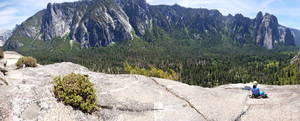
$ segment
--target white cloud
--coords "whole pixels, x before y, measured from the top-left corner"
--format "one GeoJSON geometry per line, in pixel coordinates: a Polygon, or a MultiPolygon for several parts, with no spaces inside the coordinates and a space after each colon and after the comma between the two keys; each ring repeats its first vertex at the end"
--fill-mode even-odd
{"type": "Polygon", "coordinates": [[[205,5],[216,4],[217,1],[209,0],[199,0],[191,2],[191,0],[182,0],[177,3],[184,6],[188,6],[201,5],[205,5]]]}
{"type": "Polygon", "coordinates": [[[14,15],[18,10],[12,7],[10,7],[9,8],[8,3],[0,3],[1,8],[0,15],[0,27],[2,27],[2,29],[5,28],[7,28],[11,23],[14,19],[17,19],[15,15],[14,17],[14,15]]]}
{"type": "Polygon", "coordinates": [[[263,9],[267,8],[273,3],[277,1],[280,1],[278,0],[264,0],[266,1],[262,2],[261,6],[259,7],[263,9]]]}
{"type": "MultiPolygon", "coordinates": [[[[22,3],[22,4],[28,6],[26,5],[31,5],[32,7],[32,5],[36,7],[43,8],[45,8],[48,3],[58,3],[67,2],[78,1],[76,0],[23,0],[22,3]]],[[[18,1],[19,3],[19,0],[12,0],[16,2],[18,1]]]]}
{"type": "MultiPolygon", "coordinates": [[[[201,8],[217,9],[221,11],[224,15],[226,15],[230,13],[232,14],[239,13],[252,13],[257,6],[255,5],[256,3],[252,0],[170,0],[173,2],[167,2],[169,4],[173,4],[178,3],[178,4],[186,7],[201,8]]],[[[156,4],[167,3],[163,1],[153,0],[146,0],[150,3],[152,4],[156,4]]]]}
{"type": "Polygon", "coordinates": [[[58,3],[67,2],[78,1],[76,0],[21,0],[23,1],[17,0],[9,0],[3,1],[1,0],[0,3],[0,29],[13,29],[13,27],[17,24],[19,24],[24,21],[38,11],[43,9],[46,8],[47,4],[50,3],[58,3]]]}
{"type": "Polygon", "coordinates": [[[9,5],[9,3],[7,2],[0,2],[0,9],[5,7],[9,5]]]}

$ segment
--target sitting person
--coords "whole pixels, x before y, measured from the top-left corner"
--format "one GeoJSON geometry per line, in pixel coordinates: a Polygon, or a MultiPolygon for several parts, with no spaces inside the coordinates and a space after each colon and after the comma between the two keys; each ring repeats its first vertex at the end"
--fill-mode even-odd
{"type": "Polygon", "coordinates": [[[257,87],[258,83],[255,81],[253,84],[253,88],[251,89],[252,95],[251,97],[253,98],[257,98],[262,97],[263,98],[267,98],[267,96],[263,91],[259,91],[261,90],[257,87]]]}

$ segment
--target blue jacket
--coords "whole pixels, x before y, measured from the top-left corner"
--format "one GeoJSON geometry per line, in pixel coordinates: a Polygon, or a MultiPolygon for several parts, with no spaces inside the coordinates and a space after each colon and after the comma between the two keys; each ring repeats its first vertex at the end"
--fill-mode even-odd
{"type": "Polygon", "coordinates": [[[260,91],[259,88],[252,88],[251,91],[252,91],[252,95],[260,96],[258,95],[260,95],[260,91]]]}

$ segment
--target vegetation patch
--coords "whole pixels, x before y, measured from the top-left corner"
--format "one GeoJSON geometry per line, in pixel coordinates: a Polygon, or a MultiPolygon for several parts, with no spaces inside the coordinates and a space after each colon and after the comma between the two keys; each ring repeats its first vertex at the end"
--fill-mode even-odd
{"type": "Polygon", "coordinates": [[[37,60],[35,58],[31,57],[22,57],[19,59],[18,60],[16,64],[17,68],[22,68],[23,66],[28,67],[36,67],[37,65],[37,60]]]}
{"type": "Polygon", "coordinates": [[[96,91],[95,90],[92,83],[89,80],[87,76],[72,73],[63,77],[58,77],[54,78],[53,85],[54,83],[54,92],[55,96],[58,100],[63,102],[64,104],[72,106],[74,109],[78,109],[86,113],[91,113],[97,110],[98,110],[97,101],[96,91]]]}
{"type": "Polygon", "coordinates": [[[166,72],[151,65],[147,65],[149,66],[149,69],[142,68],[136,67],[130,65],[126,62],[124,65],[124,68],[125,72],[129,73],[130,74],[138,74],[147,76],[151,77],[166,78],[164,79],[178,80],[179,78],[178,74],[173,70],[171,69],[170,68],[168,72],[166,72]]]}
{"type": "Polygon", "coordinates": [[[282,75],[276,78],[275,79],[273,83],[277,85],[293,85],[300,84],[300,68],[299,70],[300,64],[298,63],[294,63],[296,64],[292,64],[284,68],[276,73],[278,75],[282,75]]]}

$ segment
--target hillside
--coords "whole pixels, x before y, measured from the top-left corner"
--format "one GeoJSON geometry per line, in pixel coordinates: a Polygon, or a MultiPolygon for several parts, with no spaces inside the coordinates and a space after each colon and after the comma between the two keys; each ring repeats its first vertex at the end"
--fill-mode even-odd
{"type": "Polygon", "coordinates": [[[225,85],[213,88],[205,88],[197,86],[191,86],[175,81],[136,75],[115,75],[93,72],[82,66],[67,62],[48,65],[40,65],[36,68],[27,68],[16,70],[14,64],[21,55],[11,51],[5,53],[5,59],[8,63],[8,72],[6,76],[1,78],[7,81],[9,85],[0,85],[0,121],[30,121],[34,120],[45,121],[80,121],[84,120],[93,121],[149,121],[164,121],[168,120],[185,121],[207,121],[212,120],[225,121],[235,121],[239,120],[244,121],[262,120],[265,121],[284,120],[295,121],[299,119],[300,107],[299,103],[300,97],[300,86],[274,86],[260,85],[261,89],[267,92],[270,98],[261,100],[248,98],[249,91],[241,89],[245,86],[252,86],[249,84],[239,84],[225,85]],[[73,72],[87,75],[95,85],[99,103],[101,107],[100,111],[95,112],[91,115],[82,113],[81,111],[72,109],[71,107],[58,103],[53,94],[53,84],[51,83],[54,77],[61,75],[72,73],[73,72]]]}

